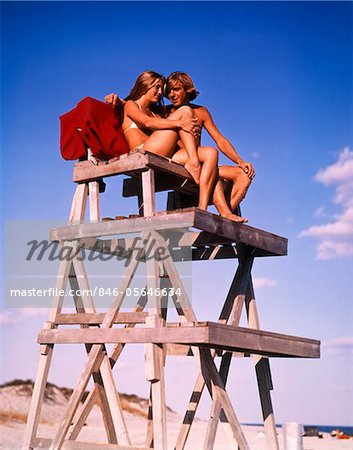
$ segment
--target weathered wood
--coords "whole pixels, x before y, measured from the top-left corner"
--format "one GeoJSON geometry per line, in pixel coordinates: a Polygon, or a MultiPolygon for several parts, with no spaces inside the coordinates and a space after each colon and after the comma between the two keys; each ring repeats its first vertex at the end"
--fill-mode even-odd
{"type": "MultiPolygon", "coordinates": [[[[247,290],[253,259],[248,257],[245,261],[243,257],[239,263],[224,304],[218,320],[219,323],[228,324],[238,326],[245,297],[247,290]]],[[[203,377],[201,371],[197,377],[188,407],[177,440],[177,450],[184,448],[193,422],[206,381],[203,377]]],[[[216,415],[219,409],[219,403],[215,397],[212,403],[213,411],[216,415]]],[[[209,432],[206,437],[205,446],[212,444],[212,436],[209,432]]],[[[208,426],[214,428],[218,421],[218,417],[211,418],[213,423],[208,426]]],[[[216,352],[213,352],[213,357],[216,357],[216,352]]]]}
{"type": "Polygon", "coordinates": [[[245,437],[238,419],[229,398],[219,373],[216,368],[215,364],[209,349],[202,348],[200,349],[201,367],[202,372],[205,380],[210,379],[212,383],[212,392],[213,396],[220,404],[223,410],[226,415],[234,436],[239,446],[240,450],[250,450],[250,448],[245,437]]]}
{"type": "MultiPolygon", "coordinates": [[[[120,443],[126,445],[131,444],[124,417],[122,412],[122,408],[119,395],[118,395],[109,360],[105,353],[100,369],[92,374],[94,379],[102,411],[103,420],[106,427],[108,442],[113,443],[120,443]]],[[[85,296],[81,298],[75,295],[75,302],[78,312],[96,313],[93,300],[90,294],[91,291],[83,262],[80,258],[76,258],[73,264],[76,276],[70,279],[72,289],[76,293],[79,291],[83,292],[85,296]]],[[[88,354],[90,350],[90,346],[86,346],[88,354]]],[[[81,326],[84,330],[85,325],[81,326]]]]}
{"type": "Polygon", "coordinates": [[[84,184],[81,185],[77,186],[73,199],[70,213],[69,218],[69,223],[74,224],[78,222],[83,222],[85,214],[86,203],[88,192],[88,186],[84,184]]]}
{"type": "MultiPolygon", "coordinates": [[[[185,258],[185,249],[191,249],[191,257],[193,261],[204,260],[238,258],[238,254],[237,245],[229,239],[220,236],[216,236],[205,232],[199,232],[187,231],[184,229],[178,233],[169,233],[168,238],[170,242],[168,246],[174,261],[177,262],[185,258]]],[[[80,240],[80,245],[89,251],[91,251],[123,257],[124,252],[130,248],[135,238],[119,238],[107,239],[85,238],[80,240]]],[[[271,256],[272,254],[264,250],[258,249],[251,249],[251,253],[253,257],[271,256]]],[[[164,233],[161,229],[160,232],[163,236],[164,233]]]]}
{"type": "MultiPolygon", "coordinates": [[[[57,325],[78,325],[82,324],[89,325],[97,325],[102,324],[106,313],[61,313],[56,316],[55,323],[57,325]]],[[[132,324],[145,323],[145,321],[147,314],[146,312],[119,312],[114,320],[114,324],[132,324]]]]}
{"type": "MultiPolygon", "coordinates": [[[[226,300],[220,315],[219,323],[226,323],[232,326],[239,326],[242,311],[248,289],[249,282],[251,275],[251,270],[253,263],[253,257],[244,257],[241,247],[240,255],[241,259],[227,296],[226,300]]],[[[222,409],[220,403],[217,398],[213,398],[210,416],[206,433],[204,447],[206,449],[212,449],[214,446],[219,419],[221,415],[222,409]]],[[[220,368],[220,376],[225,387],[227,380],[232,356],[232,352],[225,352],[222,356],[220,368]]],[[[226,428],[229,424],[226,417],[223,412],[222,422],[226,428]]],[[[226,429],[229,435],[231,430],[226,429]]]]}
{"type": "Polygon", "coordinates": [[[93,181],[89,183],[89,201],[90,221],[93,222],[99,222],[100,220],[100,213],[99,192],[99,183],[95,181],[93,181]]]}
{"type": "MultiPolygon", "coordinates": [[[[109,443],[118,444],[117,437],[109,401],[103,382],[103,375],[100,370],[93,372],[92,375],[97,394],[96,399],[101,411],[104,425],[107,437],[109,443]]],[[[74,263],[72,264],[69,278],[70,286],[74,293],[74,301],[76,310],[78,314],[83,313],[87,310],[90,313],[95,311],[93,303],[93,299],[88,295],[86,299],[87,309],[86,308],[82,296],[77,295],[78,291],[82,289],[89,289],[88,282],[85,277],[85,273],[82,261],[76,261],[76,268],[74,263]]],[[[91,345],[87,344],[85,344],[87,355],[91,349],[91,345]]],[[[88,325],[80,324],[81,328],[87,328],[88,325]]]]}
{"type": "MultiPolygon", "coordinates": [[[[253,355],[253,361],[255,365],[255,369],[264,423],[264,428],[267,444],[269,450],[279,450],[279,445],[275,420],[270,391],[273,389],[271,376],[270,365],[268,358],[263,356],[253,355]]],[[[246,298],[246,309],[249,326],[254,329],[260,329],[260,323],[256,303],[252,279],[251,278],[246,298]]]]}
{"type": "MultiPolygon", "coordinates": [[[[98,443],[82,441],[65,441],[61,448],[64,450],[96,450],[94,449],[101,450],[150,450],[145,447],[140,447],[120,445],[109,444],[103,443],[98,443]]],[[[48,449],[52,442],[52,439],[48,438],[37,437],[32,440],[32,448],[48,449]]]]}
{"type": "Polygon", "coordinates": [[[234,242],[245,244],[252,247],[262,249],[269,255],[273,255],[282,256],[287,254],[287,239],[262,230],[257,229],[244,224],[239,224],[206,211],[203,211],[197,208],[191,208],[186,211],[166,213],[159,213],[152,217],[130,219],[93,224],[84,224],[68,227],[52,228],[50,234],[50,239],[55,241],[60,240],[69,240],[93,237],[118,235],[123,234],[146,230],[162,230],[195,227],[212,234],[221,236],[234,242]]]}
{"type": "Polygon", "coordinates": [[[50,231],[50,240],[54,241],[71,240],[94,237],[117,235],[152,230],[163,230],[185,228],[193,226],[194,220],[194,211],[188,211],[183,213],[165,214],[152,217],[143,217],[139,218],[113,221],[104,222],[96,224],[85,224],[67,227],[53,228],[50,231]]]}
{"type": "MultiPolygon", "coordinates": [[[[92,373],[100,367],[106,354],[104,345],[94,345],[91,350],[77,385],[72,394],[67,407],[66,412],[59,426],[56,436],[55,436],[51,445],[51,450],[54,450],[62,445],[72,420],[92,373]]],[[[104,328],[112,326],[116,314],[118,313],[125,295],[125,290],[130,284],[136,270],[139,262],[136,258],[136,254],[134,254],[135,257],[125,271],[121,279],[119,294],[115,297],[112,305],[108,311],[102,324],[102,328],[104,328]]],[[[92,331],[90,330],[75,330],[78,331],[92,331]]],[[[97,332],[101,330],[96,330],[97,332]]]]}
{"type": "Polygon", "coordinates": [[[155,198],[154,175],[154,170],[150,169],[142,173],[143,199],[143,213],[145,217],[153,216],[155,212],[155,198]]]}
{"type": "MultiPolygon", "coordinates": [[[[52,344],[47,346],[41,346],[41,350],[38,368],[33,390],[26,426],[22,446],[22,450],[29,450],[31,447],[31,440],[35,437],[38,427],[41,410],[44,398],[44,394],[53,353],[53,348],[52,344]]],[[[69,274],[72,262],[62,261],[59,266],[55,292],[65,292],[68,281],[69,274]]],[[[64,295],[57,295],[54,299],[53,306],[50,310],[49,317],[46,327],[51,328],[57,314],[62,308],[64,297],[64,295]]],[[[76,213],[77,209],[72,210],[74,220],[77,216],[76,213]]]]}
{"type": "MultiPolygon", "coordinates": [[[[153,421],[152,420],[153,436],[153,447],[157,450],[167,450],[167,430],[166,409],[165,392],[164,369],[164,358],[163,347],[152,343],[145,344],[145,367],[146,379],[151,382],[151,394],[150,398],[151,402],[153,421]]],[[[146,319],[146,327],[150,327],[153,329],[159,329],[164,328],[160,300],[155,294],[149,297],[147,304],[149,316],[146,319]]],[[[154,199],[154,190],[153,175],[153,171],[144,173],[142,179],[144,187],[144,214],[149,215],[154,213],[155,207],[154,200],[150,204],[150,195],[152,191],[154,199]]],[[[159,268],[158,263],[154,258],[146,261],[147,289],[151,289],[153,293],[160,287],[159,268]]],[[[156,239],[154,232],[150,237],[150,241],[156,239]]],[[[146,439],[148,439],[148,432],[146,439]]]]}
{"type": "MultiPolygon", "coordinates": [[[[164,175],[166,174],[156,174],[155,181],[155,192],[160,192],[168,190],[174,190],[192,194],[197,194],[198,188],[196,184],[193,179],[189,179],[181,178],[172,174],[164,175]]],[[[123,184],[123,191],[122,193],[123,197],[128,197],[137,196],[142,194],[142,186],[141,179],[136,177],[132,178],[133,177],[124,179],[123,184]]]]}
{"type": "MultiPolygon", "coordinates": [[[[87,418],[95,403],[96,391],[95,386],[90,392],[85,400],[80,412],[76,417],[70,432],[69,437],[70,440],[74,440],[77,438],[80,431],[87,418]]],[[[119,357],[124,348],[125,344],[121,343],[114,346],[113,350],[109,356],[109,360],[112,368],[113,368],[119,357]]],[[[133,312],[139,314],[144,309],[146,302],[146,297],[140,297],[139,301],[133,312]]],[[[124,325],[127,328],[133,327],[136,325],[133,323],[124,325]]]]}
{"type": "Polygon", "coordinates": [[[222,236],[227,238],[231,238],[233,241],[248,245],[254,248],[260,248],[274,254],[274,255],[283,256],[287,254],[287,239],[262,230],[257,229],[248,225],[238,223],[210,213],[210,212],[201,210],[197,208],[195,212],[195,218],[194,225],[195,227],[213,234],[222,236]]]}
{"type": "Polygon", "coordinates": [[[169,326],[152,329],[114,329],[108,328],[104,329],[50,330],[41,330],[38,337],[38,342],[42,344],[73,343],[88,343],[92,344],[109,343],[147,343],[151,342],[156,344],[171,343],[185,344],[195,346],[203,346],[213,348],[219,348],[224,350],[272,356],[319,358],[320,354],[319,349],[320,342],[316,340],[282,334],[250,329],[243,327],[235,327],[209,322],[199,322],[193,327],[177,327],[169,326]]]}
{"type": "Polygon", "coordinates": [[[87,161],[76,163],[74,168],[73,179],[74,182],[79,183],[87,182],[99,179],[99,178],[108,177],[120,174],[128,174],[132,172],[138,173],[145,170],[147,165],[148,160],[147,156],[139,152],[130,155],[126,158],[120,159],[111,163],[107,163],[102,165],[94,165],[92,161],[87,161]]]}

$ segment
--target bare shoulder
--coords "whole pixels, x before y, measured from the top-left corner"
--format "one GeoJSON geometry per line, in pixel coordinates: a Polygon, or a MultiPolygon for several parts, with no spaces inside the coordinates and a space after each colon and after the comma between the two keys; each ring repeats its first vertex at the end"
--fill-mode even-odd
{"type": "Polygon", "coordinates": [[[136,105],[135,101],[131,100],[127,100],[124,106],[124,107],[128,109],[132,107],[136,106],[136,105]]]}
{"type": "Polygon", "coordinates": [[[204,107],[201,105],[196,104],[192,103],[189,104],[189,106],[194,110],[198,110],[196,111],[200,112],[202,111],[204,107]]]}
{"type": "Polygon", "coordinates": [[[204,121],[212,117],[208,109],[204,106],[199,106],[198,111],[197,109],[199,117],[201,117],[204,121]]]}

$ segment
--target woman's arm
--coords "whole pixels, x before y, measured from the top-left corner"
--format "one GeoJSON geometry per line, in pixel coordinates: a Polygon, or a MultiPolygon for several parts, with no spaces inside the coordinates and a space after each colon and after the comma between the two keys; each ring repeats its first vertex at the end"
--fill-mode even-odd
{"type": "Polygon", "coordinates": [[[254,168],[250,162],[245,162],[241,157],[233,146],[227,138],[222,135],[215,124],[211,115],[207,109],[203,107],[202,115],[203,123],[204,127],[215,142],[220,151],[239,166],[248,176],[251,180],[255,176],[255,172],[254,168]]]}
{"type": "Polygon", "coordinates": [[[162,117],[152,117],[146,114],[140,110],[134,101],[130,100],[125,103],[124,109],[128,117],[135,122],[144,127],[154,130],[169,130],[167,129],[177,130],[181,129],[191,134],[198,135],[199,126],[197,124],[197,119],[195,118],[175,120],[160,118],[162,117]]]}

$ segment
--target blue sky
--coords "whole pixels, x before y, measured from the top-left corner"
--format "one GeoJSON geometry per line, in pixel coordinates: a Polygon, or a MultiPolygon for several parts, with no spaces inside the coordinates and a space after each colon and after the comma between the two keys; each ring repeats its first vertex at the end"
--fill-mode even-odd
{"type": "MultiPolygon", "coordinates": [[[[100,99],[112,90],[126,96],[139,73],[149,68],[167,75],[177,69],[191,74],[200,93],[197,102],[207,106],[220,129],[232,142],[244,158],[254,163],[257,175],[243,205],[243,212],[254,226],[289,238],[289,256],[282,258],[267,258],[256,261],[254,271],[258,308],[263,329],[322,339],[322,358],[318,360],[272,360],[274,406],[278,422],[293,420],[306,423],[353,425],[353,412],[350,400],[353,396],[352,228],[353,167],[352,116],[352,2],[2,2],[2,75],[2,214],[4,220],[67,220],[74,186],[71,180],[73,163],[61,160],[59,149],[59,115],[73,108],[80,99],[88,95],[100,99]]],[[[32,312],[7,309],[2,316],[3,361],[2,380],[34,377],[37,361],[36,333],[45,317],[32,312]],[[15,351],[25,355],[25,364],[14,358],[15,351]]],[[[196,263],[193,268],[193,303],[200,319],[215,319],[234,271],[234,262],[196,263]],[[219,306],[208,300],[213,291],[219,306]]],[[[239,418],[245,422],[261,421],[253,372],[250,361],[235,362],[230,378],[232,395],[239,405],[239,418]]],[[[168,375],[172,389],[167,400],[172,408],[182,411],[191,386],[185,386],[195,368],[190,361],[177,360],[169,362],[168,375]]],[[[137,350],[129,350],[122,362],[118,385],[120,390],[148,395],[143,382],[142,358],[136,358],[137,350]]],[[[134,201],[121,199],[121,180],[110,180],[102,201],[103,215],[134,213],[136,208],[134,201]]],[[[70,372],[63,368],[71,358],[67,350],[58,349],[50,380],[62,385],[74,385],[80,365],[70,372]]],[[[211,140],[204,136],[204,144],[212,144],[211,140]]],[[[158,205],[163,208],[163,196],[158,205]]]]}

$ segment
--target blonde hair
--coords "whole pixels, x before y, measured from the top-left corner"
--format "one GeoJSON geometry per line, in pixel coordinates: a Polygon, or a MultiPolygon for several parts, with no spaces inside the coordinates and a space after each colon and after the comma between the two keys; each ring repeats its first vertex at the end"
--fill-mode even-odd
{"type": "Polygon", "coordinates": [[[172,86],[179,82],[183,87],[188,96],[190,101],[194,100],[199,94],[190,75],[184,72],[176,71],[169,75],[166,80],[165,88],[164,93],[165,97],[169,97],[168,96],[172,87],[172,86]]]}

